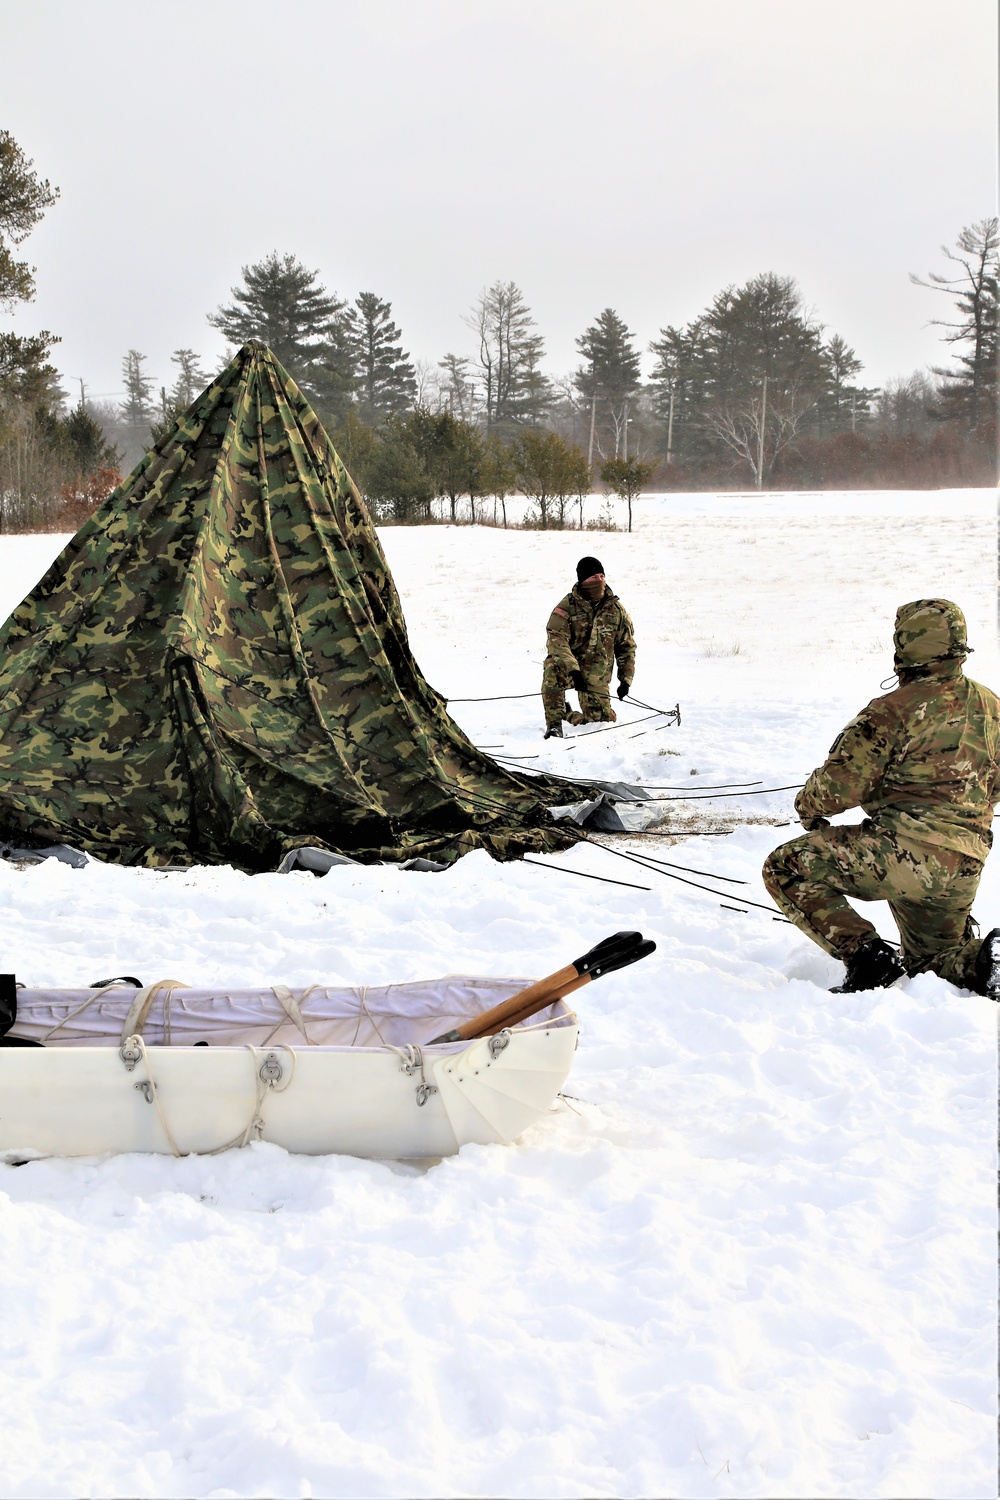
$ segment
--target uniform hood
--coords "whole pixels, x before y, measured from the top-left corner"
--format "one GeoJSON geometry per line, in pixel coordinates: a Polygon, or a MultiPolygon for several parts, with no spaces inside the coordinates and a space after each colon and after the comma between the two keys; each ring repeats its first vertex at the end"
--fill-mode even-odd
{"type": "Polygon", "coordinates": [[[905,604],[897,610],[894,634],[894,668],[899,671],[944,660],[963,660],[971,649],[967,643],[967,626],[962,610],[953,602],[943,599],[924,599],[905,604]]]}

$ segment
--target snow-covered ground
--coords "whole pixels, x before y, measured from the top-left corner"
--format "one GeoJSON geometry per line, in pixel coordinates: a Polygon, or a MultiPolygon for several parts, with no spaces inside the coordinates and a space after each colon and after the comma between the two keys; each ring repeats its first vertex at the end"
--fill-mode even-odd
{"type": "MultiPolygon", "coordinates": [[[[496,865],[478,853],[438,876],[375,868],[250,878],[225,868],[166,874],[109,867],[0,866],[3,968],[32,983],[79,985],[113,972],[202,982],[379,983],[450,973],[545,974],[614,929],[637,926],[659,943],[655,957],[582,992],[582,1040],[564,1102],[511,1147],[475,1148],[427,1168],[340,1158],[298,1159],[266,1145],[216,1158],[63,1160],[0,1167],[2,1495],[982,1496],[996,1494],[996,1007],[927,975],[874,995],[831,996],[840,967],[788,926],[586,846],[537,865],[496,865]],[[604,885],[554,868],[631,882],[604,885]]],[[[548,609],[571,584],[578,555],[595,552],[633,615],[639,644],[636,696],[684,712],[679,730],[656,719],[573,740],[541,742],[538,698],[452,705],[476,742],[565,774],[599,773],[687,792],[721,783],[798,784],[891,670],[891,619],[900,601],[940,593],[960,601],[970,620],[971,674],[999,686],[995,615],[996,518],[991,494],[666,497],[640,500],[633,535],[432,527],[383,531],[419,661],[433,684],[454,700],[537,691],[548,609]]],[[[669,810],[690,836],[652,841],[667,859],[750,884],[731,889],[765,903],[759,863],[792,829],[791,792],[680,803],[669,810]]],[[[8,612],[60,547],[58,537],[0,538],[0,612],[8,612]]],[[[1000,921],[1000,861],[987,867],[976,912],[985,928],[1000,921]]]]}

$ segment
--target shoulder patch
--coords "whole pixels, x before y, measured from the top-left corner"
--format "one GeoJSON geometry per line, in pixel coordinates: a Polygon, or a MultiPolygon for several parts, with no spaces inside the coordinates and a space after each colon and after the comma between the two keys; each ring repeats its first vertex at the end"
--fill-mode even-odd
{"type": "Polygon", "coordinates": [[[564,618],[569,618],[568,612],[557,606],[553,609],[553,613],[564,618]]]}

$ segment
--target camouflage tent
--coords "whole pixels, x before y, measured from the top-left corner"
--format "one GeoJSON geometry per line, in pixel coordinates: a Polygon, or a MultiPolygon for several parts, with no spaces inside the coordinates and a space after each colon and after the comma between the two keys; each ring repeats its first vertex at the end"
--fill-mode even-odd
{"type": "Polygon", "coordinates": [[[470,743],[421,674],[411,654],[399,598],[365,506],[308,403],[267,348],[249,343],[76,535],[0,632],[0,839],[23,843],[65,842],[105,859],[149,866],[228,862],[250,870],[270,869],[297,847],[315,846],[366,861],[427,857],[446,863],[477,847],[500,859],[564,847],[580,835],[555,827],[543,803],[566,801],[565,788],[507,773],[470,743]]]}

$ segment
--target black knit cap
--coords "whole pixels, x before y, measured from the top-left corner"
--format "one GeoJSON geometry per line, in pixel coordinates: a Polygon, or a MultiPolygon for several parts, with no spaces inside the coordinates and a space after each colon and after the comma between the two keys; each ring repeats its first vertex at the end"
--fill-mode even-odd
{"type": "Polygon", "coordinates": [[[604,566],[596,557],[588,556],[583,558],[578,562],[576,570],[578,583],[596,574],[604,574],[604,566]]]}

